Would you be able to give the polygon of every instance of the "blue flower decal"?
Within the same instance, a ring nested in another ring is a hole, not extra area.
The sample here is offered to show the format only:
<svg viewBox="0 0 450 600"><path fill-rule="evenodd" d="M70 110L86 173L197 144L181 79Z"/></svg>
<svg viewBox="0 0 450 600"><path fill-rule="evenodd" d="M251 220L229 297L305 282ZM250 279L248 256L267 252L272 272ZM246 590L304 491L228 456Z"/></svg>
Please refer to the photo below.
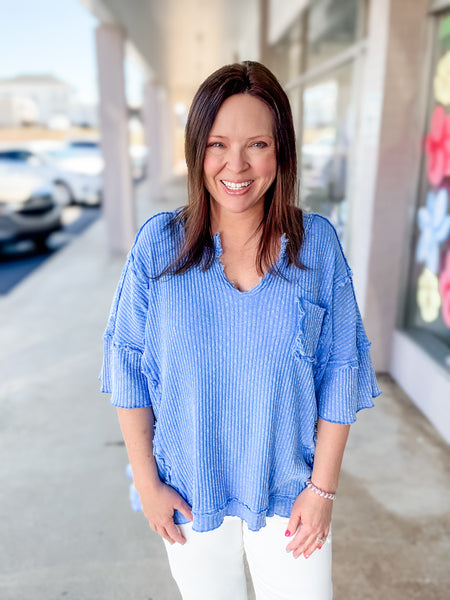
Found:
<svg viewBox="0 0 450 600"><path fill-rule="evenodd" d="M418 226L421 231L416 251L416 260L419 262L425 262L426 266L432 273L437 274L439 263L439 244L446 239L450 232L450 215L447 214L448 200L448 194L446 189L441 189L437 192L430 191L427 196L426 206L420 208L418 212Z"/></svg>
<svg viewBox="0 0 450 600"><path fill-rule="evenodd" d="M126 473L131 482L129 489L129 495L131 506L133 511L137 512L142 511L142 507L140 499L137 491L134 485L133 480L132 472L130 463L126 468Z"/></svg>

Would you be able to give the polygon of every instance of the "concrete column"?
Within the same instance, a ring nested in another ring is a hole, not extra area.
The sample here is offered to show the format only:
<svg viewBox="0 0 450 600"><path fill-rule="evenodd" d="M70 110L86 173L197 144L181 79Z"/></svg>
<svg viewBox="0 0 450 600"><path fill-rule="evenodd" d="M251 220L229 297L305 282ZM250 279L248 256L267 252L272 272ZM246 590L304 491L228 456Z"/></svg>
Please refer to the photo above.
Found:
<svg viewBox="0 0 450 600"><path fill-rule="evenodd" d="M136 229L136 222L129 151L129 139L127 106L125 92L124 61L124 35L120 28L111 24L102 24L96 30L96 39L100 100L100 120L102 153L105 163L103 178L103 212L106 222L109 247L112 252L123 253L128 251L134 240Z"/></svg>
<svg viewBox="0 0 450 600"><path fill-rule="evenodd" d="M158 100L161 119L160 123L161 131L161 157L162 175L163 181L167 181L171 176L173 172L174 140L174 118L175 118L170 101L170 96L164 88L159 88Z"/></svg>
<svg viewBox="0 0 450 600"><path fill-rule="evenodd" d="M162 139L161 122L160 105L158 97L159 87L155 80L149 79L144 83L143 94L143 107L144 127L146 142L148 149L147 172L149 187L149 192L152 199L156 198L160 195L162 187Z"/></svg>
<svg viewBox="0 0 450 600"><path fill-rule="evenodd" d="M144 85L143 94L143 111L146 142L149 149L147 169L151 199L156 199L162 194L164 183L172 176L173 150L172 142L173 132L173 124L171 120L172 115L165 90L155 79L148 79Z"/></svg>
<svg viewBox="0 0 450 600"><path fill-rule="evenodd" d="M268 25L269 17L269 0L259 0L259 59L263 64L268 65L270 64L270 53Z"/></svg>
<svg viewBox="0 0 450 600"><path fill-rule="evenodd" d="M361 85L360 102L360 122L355 141L355 152L353 201L350 207L350 233L348 251L351 257L357 298L366 327L369 339L373 340L374 349L378 350L377 361L372 350L372 356L377 370L382 371L386 370L386 361L382 359L388 351L383 333L380 329L382 317L377 306L372 305L373 314L369 314L367 307L368 295L374 294L379 298L377 286L372 280L372 274L368 272L371 246L373 233L372 229L376 198L376 186L378 174L378 159L380 148L380 136L389 28L389 18L390 0L380 0L371 3L368 24L368 41L361 81L355 84Z"/></svg>

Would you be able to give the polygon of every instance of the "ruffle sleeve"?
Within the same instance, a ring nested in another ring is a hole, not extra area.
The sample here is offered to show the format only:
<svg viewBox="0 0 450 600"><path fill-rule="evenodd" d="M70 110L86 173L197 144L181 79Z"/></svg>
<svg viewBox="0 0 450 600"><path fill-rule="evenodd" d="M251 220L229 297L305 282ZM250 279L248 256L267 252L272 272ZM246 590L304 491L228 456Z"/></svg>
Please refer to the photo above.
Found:
<svg viewBox="0 0 450 600"><path fill-rule="evenodd" d="M333 284L331 307L328 312L324 335L325 343L322 351L326 357L321 369L322 375L320 385L317 392L318 416L327 421L344 424L352 424L356 419L356 413L361 409L374 407L372 399L382 394L378 386L370 354L371 343L367 337L355 295L351 269L347 266L346 273L336 278Z"/></svg>
<svg viewBox="0 0 450 600"><path fill-rule="evenodd" d="M104 346L103 363L99 378L101 382L101 391L112 394L111 403L117 407L126 408L139 408L151 405L147 376L142 372L142 359L145 343L145 332L148 302L148 281L136 268L132 250L130 251L121 275L113 300L107 325L103 336Z"/></svg>

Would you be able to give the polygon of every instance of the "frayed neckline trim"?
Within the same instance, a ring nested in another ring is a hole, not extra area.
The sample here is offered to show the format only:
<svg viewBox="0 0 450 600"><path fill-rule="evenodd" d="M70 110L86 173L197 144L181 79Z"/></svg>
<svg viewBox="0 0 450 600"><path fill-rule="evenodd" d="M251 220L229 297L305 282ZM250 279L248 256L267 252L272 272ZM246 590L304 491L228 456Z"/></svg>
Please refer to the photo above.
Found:
<svg viewBox="0 0 450 600"><path fill-rule="evenodd" d="M221 243L220 233L218 232L213 236L213 240L216 257L216 261L221 272L222 277L230 287L237 291L241 295L249 295L258 292L268 281L275 270L280 267L281 262L284 260L288 238L284 232L280 237L280 249L278 258L274 265L261 277L259 278L259 282L249 290L242 291L237 287L235 282L228 279L225 273L225 269L222 260L223 249Z"/></svg>
<svg viewBox="0 0 450 600"><path fill-rule="evenodd" d="M213 235L213 241L216 255L220 257L223 253L223 251L220 232L218 232ZM280 249L278 258L276 264L281 260L286 253L286 249L288 240L286 233L283 233L280 237Z"/></svg>

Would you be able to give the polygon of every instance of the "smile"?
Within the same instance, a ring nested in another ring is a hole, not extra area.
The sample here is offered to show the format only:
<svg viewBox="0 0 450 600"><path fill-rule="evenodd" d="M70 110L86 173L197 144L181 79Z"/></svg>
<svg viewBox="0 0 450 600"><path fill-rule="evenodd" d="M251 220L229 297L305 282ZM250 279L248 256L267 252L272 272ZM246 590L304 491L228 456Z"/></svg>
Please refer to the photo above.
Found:
<svg viewBox="0 0 450 600"><path fill-rule="evenodd" d="M253 181L253 180L237 183L222 180L220 181L224 184L227 189L232 190L240 190L249 186Z"/></svg>

